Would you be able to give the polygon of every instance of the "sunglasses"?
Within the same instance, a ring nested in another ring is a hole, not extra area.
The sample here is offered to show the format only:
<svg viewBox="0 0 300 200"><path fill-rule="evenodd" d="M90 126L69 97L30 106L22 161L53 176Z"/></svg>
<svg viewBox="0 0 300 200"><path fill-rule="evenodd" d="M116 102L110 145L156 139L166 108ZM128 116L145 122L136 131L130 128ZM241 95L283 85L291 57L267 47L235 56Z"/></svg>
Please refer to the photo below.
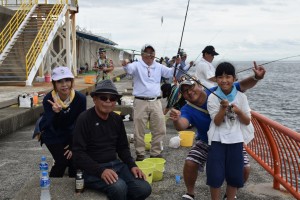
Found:
<svg viewBox="0 0 300 200"><path fill-rule="evenodd" d="M100 96L96 96L102 101L107 101L109 99L110 102L113 102L118 100L118 97L115 95L110 96L102 95L98 95Z"/></svg>
<svg viewBox="0 0 300 200"><path fill-rule="evenodd" d="M65 79L61 79L56 81L57 83L70 82L72 81L72 78L63 78Z"/></svg>

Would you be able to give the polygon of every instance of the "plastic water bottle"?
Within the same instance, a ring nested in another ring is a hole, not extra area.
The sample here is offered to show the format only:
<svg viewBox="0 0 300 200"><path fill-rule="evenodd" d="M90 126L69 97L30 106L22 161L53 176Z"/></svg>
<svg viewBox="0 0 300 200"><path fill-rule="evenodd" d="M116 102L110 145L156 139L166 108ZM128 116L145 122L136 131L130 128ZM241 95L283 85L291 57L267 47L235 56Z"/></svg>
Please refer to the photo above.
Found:
<svg viewBox="0 0 300 200"><path fill-rule="evenodd" d="M43 156L41 158L40 167L39 165L40 169L40 178L42 176L42 172L46 171L48 175L48 164L46 160L46 158L47 157Z"/></svg>
<svg viewBox="0 0 300 200"><path fill-rule="evenodd" d="M48 174L48 172L43 170L42 175L40 179L40 183L41 193L40 200L51 200L50 191L50 180Z"/></svg>

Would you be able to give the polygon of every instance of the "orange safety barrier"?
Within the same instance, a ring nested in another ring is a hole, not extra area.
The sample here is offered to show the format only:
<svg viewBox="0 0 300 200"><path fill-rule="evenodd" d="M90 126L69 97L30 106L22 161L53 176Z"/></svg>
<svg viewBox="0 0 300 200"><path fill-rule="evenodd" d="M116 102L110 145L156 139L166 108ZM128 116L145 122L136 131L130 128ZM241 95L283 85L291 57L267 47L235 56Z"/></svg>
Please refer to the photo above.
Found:
<svg viewBox="0 0 300 200"><path fill-rule="evenodd" d="M248 153L267 171L274 177L273 182L273 188L279 190L281 184L288 191L297 199L300 199L300 184L299 186L300 178L300 134L276 122L271 120L264 116L256 112L252 111L252 122L255 128L255 138L247 145L245 147Z"/></svg>

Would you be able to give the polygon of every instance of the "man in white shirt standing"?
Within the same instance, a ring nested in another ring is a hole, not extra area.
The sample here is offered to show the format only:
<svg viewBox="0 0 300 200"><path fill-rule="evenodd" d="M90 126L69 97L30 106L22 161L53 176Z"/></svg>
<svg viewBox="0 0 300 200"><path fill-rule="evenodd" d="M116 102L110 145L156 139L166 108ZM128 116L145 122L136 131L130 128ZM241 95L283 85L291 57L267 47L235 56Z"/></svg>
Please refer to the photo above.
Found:
<svg viewBox="0 0 300 200"><path fill-rule="evenodd" d="M137 158L136 156L136 161L142 161L145 157L145 153L144 132L148 119L150 123L150 130L152 134L152 140L151 144L150 157L162 157L161 152L162 151L161 146L163 139L166 133L165 117L162 110L160 85L161 77L169 78L173 76L174 68L169 68L155 61L154 62L155 54L155 50L153 46L147 44L142 47L141 54L142 59L141 59L136 62L130 63L123 61L124 70L129 74L133 76L133 96L135 97L134 104L134 132L135 142L134 142Z"/></svg>
<svg viewBox="0 0 300 200"><path fill-rule="evenodd" d="M203 56L199 62L197 63L196 64L196 70L195 75L205 87L210 88L216 86L215 73L215 67L211 64L215 56L220 55L214 50L216 49L212 46L206 46L202 52Z"/></svg>

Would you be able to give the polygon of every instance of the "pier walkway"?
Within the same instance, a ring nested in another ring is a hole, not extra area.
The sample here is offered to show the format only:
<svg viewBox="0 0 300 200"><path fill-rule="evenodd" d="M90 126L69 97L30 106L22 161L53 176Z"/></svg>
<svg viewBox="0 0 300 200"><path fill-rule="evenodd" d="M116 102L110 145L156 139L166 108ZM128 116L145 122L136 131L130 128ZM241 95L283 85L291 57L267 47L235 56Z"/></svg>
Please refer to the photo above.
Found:
<svg viewBox="0 0 300 200"><path fill-rule="evenodd" d="M0 189L0 199L25 199L36 200L40 198L39 177L39 168L38 166L41 155L46 155L49 163L52 163L51 156L45 146L41 147L37 141L31 139L36 119L42 111L42 106L40 105L31 109L19 108L15 105L9 106L4 106L4 104L13 104L18 94L35 91L41 93L51 90L51 83L39 83L29 87L12 87L10 86L0 87L0 103L3 107L0 110L0 178L1 182ZM182 170L185 157L190 148L185 147L181 147L174 149L168 147L169 139L178 135L177 131L173 128L172 122L168 119L167 124L167 134L164 143L164 150L162 154L166 160L165 170L163 180L152 183L153 192L148 199L153 200L172 200L181 199L182 194L185 193L185 186L183 180L177 185L175 181L175 175L180 175L182 178ZM273 179L255 160L251 159L251 173L248 181L243 188L238 191L237 199L256 200L286 200L295 199L289 194L282 188L280 191L272 189ZM79 195L74 193L74 180L66 177L62 178L52 178L50 191L52 199L66 200L73 199L108 199L102 194L88 189L83 193ZM203 200L210 199L209 187L205 184L206 180L205 173L200 173L198 177L196 185L196 200ZM93 84L85 84L82 77L78 77L75 81L77 90L87 93L93 88ZM124 78L115 83L119 92L129 91L132 85L130 80ZM133 133L133 121L124 122L128 134ZM115 70L115 77L125 76L122 68L119 68ZM88 95L88 107L94 106L92 100ZM131 143L132 154L135 156L133 143Z"/></svg>

